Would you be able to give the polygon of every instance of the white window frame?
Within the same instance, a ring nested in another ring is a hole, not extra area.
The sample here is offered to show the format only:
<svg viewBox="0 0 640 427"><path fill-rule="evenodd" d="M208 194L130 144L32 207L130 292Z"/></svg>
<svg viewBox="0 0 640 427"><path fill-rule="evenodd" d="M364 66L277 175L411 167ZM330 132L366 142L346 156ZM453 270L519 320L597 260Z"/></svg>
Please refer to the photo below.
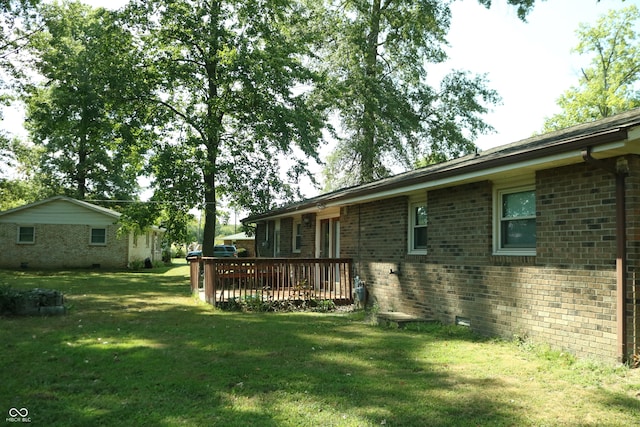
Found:
<svg viewBox="0 0 640 427"><path fill-rule="evenodd" d="M296 219L293 221L292 240L292 253L301 253L302 237L302 219ZM298 235L298 229L301 232ZM300 238L298 242L298 237ZM299 241L299 246L298 244Z"/></svg>
<svg viewBox="0 0 640 427"><path fill-rule="evenodd" d="M105 227L91 227L90 229L89 240L89 244L92 246L106 246L107 244L107 228ZM93 231L96 230L104 230L104 241L102 242L94 242L93 239Z"/></svg>
<svg viewBox="0 0 640 427"><path fill-rule="evenodd" d="M16 242L19 244L35 244L36 235L36 231L35 226L29 225L22 225L18 226L17 231ZM29 228L33 229L32 238L31 242L26 240L21 240L21 229L23 229L24 228Z"/></svg>
<svg viewBox="0 0 640 427"><path fill-rule="evenodd" d="M273 251L273 257L279 257L281 253L280 236L281 222L280 218L275 220L274 233L274 237L273 242L274 240Z"/></svg>
<svg viewBox="0 0 640 427"><path fill-rule="evenodd" d="M506 195L529 191L533 191L535 196L535 184L528 184L516 186L494 186L493 205L493 255L521 256L536 256L536 247L528 248L524 248L502 247L502 222L506 220L503 216L502 204L504 195ZM534 209L534 215L525 217L517 217L521 219L536 219L536 214ZM536 240L537 243L537 235Z"/></svg>
<svg viewBox="0 0 640 427"><path fill-rule="evenodd" d="M413 199L409 201L408 212L408 254L413 255L423 255L427 254L427 248L415 248L415 243L414 238L415 234L414 232L417 227L423 228L427 228L427 239L428 237L428 207L427 202L425 197L421 199ZM417 226L416 223L415 213L416 209L415 208L420 206L424 206L427 211L427 224Z"/></svg>

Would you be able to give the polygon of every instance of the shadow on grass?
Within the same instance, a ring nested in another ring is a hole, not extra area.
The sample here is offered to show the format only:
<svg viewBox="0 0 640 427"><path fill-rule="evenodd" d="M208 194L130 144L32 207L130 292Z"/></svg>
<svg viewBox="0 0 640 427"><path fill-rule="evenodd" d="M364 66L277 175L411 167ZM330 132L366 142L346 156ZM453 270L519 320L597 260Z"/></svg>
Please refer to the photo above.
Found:
<svg viewBox="0 0 640 427"><path fill-rule="evenodd" d="M6 318L0 335L3 356L0 361L6 379L0 391L1 410L27 407L34 425L250 425L269 426L366 425L441 426L478 425L525 425L521 407L517 404L519 392L496 378L471 376L456 368L456 346L475 341L475 336L457 329L432 327L423 331L398 331L368 326L346 315L298 314L248 314L219 312L192 299L185 270L176 269L160 274L77 272L46 275L0 272L0 283L12 278L21 285L60 289L73 307L67 316L55 318ZM444 343L451 351L440 356Z"/></svg>

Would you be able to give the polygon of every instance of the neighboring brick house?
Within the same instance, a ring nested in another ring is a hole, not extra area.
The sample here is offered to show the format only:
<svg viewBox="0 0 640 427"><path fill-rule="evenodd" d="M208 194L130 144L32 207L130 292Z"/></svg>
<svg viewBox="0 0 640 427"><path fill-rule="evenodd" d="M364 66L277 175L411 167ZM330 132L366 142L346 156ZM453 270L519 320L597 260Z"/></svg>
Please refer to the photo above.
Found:
<svg viewBox="0 0 640 427"><path fill-rule="evenodd" d="M120 213L86 202L62 196L57 196L0 213L0 268L64 268L75 267L126 268L131 261L161 260L161 243L163 231L157 227L141 235L130 234L122 236L118 234Z"/></svg>
<svg viewBox="0 0 640 427"><path fill-rule="evenodd" d="M431 318L444 322L465 324L480 333L507 337L526 336L583 357L625 361L639 352L640 302L636 277L640 259L640 109L613 117L531 138L469 156L309 199L245 219L243 223L256 226L256 244L262 256L295 257L352 257L355 273L366 282L370 303L377 303L382 311L398 311Z"/></svg>
<svg viewBox="0 0 640 427"><path fill-rule="evenodd" d="M249 257L256 257L255 244L255 236L247 236L247 234L243 232L230 235L226 236L222 238L225 245L232 245L236 247L240 253L244 252L244 256Z"/></svg>

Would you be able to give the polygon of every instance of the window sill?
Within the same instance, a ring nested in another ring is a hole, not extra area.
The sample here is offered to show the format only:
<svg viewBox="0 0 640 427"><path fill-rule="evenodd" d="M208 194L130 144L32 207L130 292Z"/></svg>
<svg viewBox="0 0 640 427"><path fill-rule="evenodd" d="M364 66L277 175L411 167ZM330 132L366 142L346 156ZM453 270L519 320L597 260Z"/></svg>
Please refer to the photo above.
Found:
<svg viewBox="0 0 640 427"><path fill-rule="evenodd" d="M495 256L536 256L536 250L528 250L520 249L522 250L517 250L499 249L501 250L494 251L492 255Z"/></svg>
<svg viewBox="0 0 640 427"><path fill-rule="evenodd" d="M414 256L423 256L428 254L427 250L418 251L414 250L413 251L409 251L408 250L407 255Z"/></svg>

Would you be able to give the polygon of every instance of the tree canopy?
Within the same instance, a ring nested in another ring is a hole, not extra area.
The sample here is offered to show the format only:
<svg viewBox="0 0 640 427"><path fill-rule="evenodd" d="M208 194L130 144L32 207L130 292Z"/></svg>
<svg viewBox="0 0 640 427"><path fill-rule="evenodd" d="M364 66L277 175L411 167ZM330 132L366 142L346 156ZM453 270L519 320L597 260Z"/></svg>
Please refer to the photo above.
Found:
<svg viewBox="0 0 640 427"><path fill-rule="evenodd" d="M113 14L103 9L94 9L77 2L45 4L40 8L40 20L34 24L44 29L31 37L29 48L34 59L32 63L42 80L25 88L26 124L33 142L45 148L40 169L49 181L48 185L55 193L62 193L81 199L134 199L138 193L138 178L143 168L142 156L146 151L152 132L147 132L151 124L143 106L127 94L130 84L136 81L131 70L135 66L137 51L133 45L131 35L116 24Z"/></svg>
<svg viewBox="0 0 640 427"><path fill-rule="evenodd" d="M216 214L219 197L226 197L249 210L265 210L281 197L290 197L293 191L281 174L280 159L285 158L289 161L289 177L294 183L305 170L306 158L316 158L323 124L322 110L314 102L310 92L319 78L304 64L311 55L309 33L300 29L308 20L308 11L301 3L285 0L247 1L138 0L129 3L129 20L145 49L145 70L155 83L154 91L141 98L149 104L163 108L169 116L163 139L156 144L152 167L157 199L162 200L181 200L187 207L204 206L205 216L203 255L213 255Z"/></svg>
<svg viewBox="0 0 640 427"><path fill-rule="evenodd" d="M435 87L428 83L428 64L443 63L447 57L445 48L451 13L449 3L435 0L406 1L360 0L329 4L326 19L331 39L326 56L327 72L332 78L332 99L340 120L342 134L335 154L329 158L329 172L325 172L325 177L334 179L328 189L371 181L389 175L394 164L408 170L419 164L440 161L471 152L476 149L473 141L478 134L485 133L493 129L480 118L490 107L499 101L498 93L488 88L485 76L473 76L464 71L454 70ZM332 171L345 171L336 177Z"/></svg>
<svg viewBox="0 0 640 427"><path fill-rule="evenodd" d="M144 228L160 217L173 237L186 236L190 208L205 210L204 254L211 254L220 201L253 213L268 210L278 203L300 197L295 186L303 175L309 175L308 160L317 160L325 128L340 140L327 170L338 187L388 176L392 164L407 168L443 160L475 150L474 137L491 129L481 117L499 99L484 77L455 69L436 84L429 83L428 65L444 61L451 2L439 0L348 0L344 1L276 0L133 0L119 12L95 9L78 2L41 2L34 0L0 0L3 28L0 60L12 73L16 70L4 55L21 50L31 55L23 74L14 75L26 82L22 87L27 110L27 127L37 148L0 138L0 160L17 162L37 172L23 180L33 192L5 179L0 190L39 198L47 191L85 199L138 200L140 176L149 177L154 193L149 204L130 204L123 218L134 227ZM524 21L536 0L507 0ZM340 129L332 129L326 118L331 112L339 118ZM29 23L15 32L14 23ZM492 0L477 0L488 8Z"/></svg>
<svg viewBox="0 0 640 427"><path fill-rule="evenodd" d="M636 6L630 6L618 11L611 11L600 18L594 26L581 24L576 31L579 41L574 50L578 54L591 56L590 66L583 68L577 85L570 88L556 100L561 112L545 120L543 132L560 129L573 125L592 121L632 109L640 106L640 91L637 84L640 79L640 42L635 28L640 19L640 12Z"/></svg>

